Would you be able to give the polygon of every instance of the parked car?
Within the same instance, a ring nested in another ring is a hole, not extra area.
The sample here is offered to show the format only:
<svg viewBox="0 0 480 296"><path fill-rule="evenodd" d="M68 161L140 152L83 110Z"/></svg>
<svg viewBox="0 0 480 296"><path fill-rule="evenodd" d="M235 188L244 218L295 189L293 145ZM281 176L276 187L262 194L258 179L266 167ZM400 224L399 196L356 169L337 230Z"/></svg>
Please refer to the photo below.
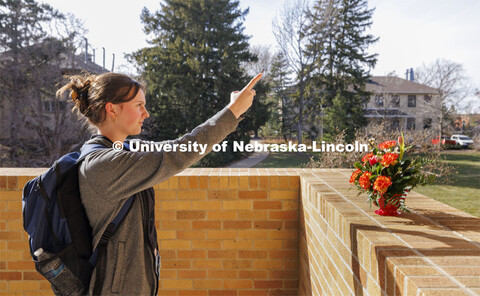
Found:
<svg viewBox="0 0 480 296"><path fill-rule="evenodd" d="M473 144L473 140L468 137L469 136L457 134L451 136L451 140L453 140L457 143L456 144L463 146L461 147L468 147Z"/></svg>
<svg viewBox="0 0 480 296"><path fill-rule="evenodd" d="M451 139L449 138L451 137L443 136L442 137L441 141L439 140L439 136L437 136L433 138L431 142L432 142L433 145L439 145L440 142L442 146L443 145L456 145L456 141Z"/></svg>

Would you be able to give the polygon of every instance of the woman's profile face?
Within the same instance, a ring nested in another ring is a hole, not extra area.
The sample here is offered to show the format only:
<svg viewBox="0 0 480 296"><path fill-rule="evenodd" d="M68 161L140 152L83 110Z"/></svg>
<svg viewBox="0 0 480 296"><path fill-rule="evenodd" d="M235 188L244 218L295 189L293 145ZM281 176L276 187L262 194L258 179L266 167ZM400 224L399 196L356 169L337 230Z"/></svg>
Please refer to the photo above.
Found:
<svg viewBox="0 0 480 296"><path fill-rule="evenodd" d="M134 99L128 102L120 104L121 110L117 115L117 122L115 122L115 126L119 131L127 136L132 135L138 135L141 131L143 124L144 120L149 117L149 113L146 109L146 103L144 91L140 89Z"/></svg>

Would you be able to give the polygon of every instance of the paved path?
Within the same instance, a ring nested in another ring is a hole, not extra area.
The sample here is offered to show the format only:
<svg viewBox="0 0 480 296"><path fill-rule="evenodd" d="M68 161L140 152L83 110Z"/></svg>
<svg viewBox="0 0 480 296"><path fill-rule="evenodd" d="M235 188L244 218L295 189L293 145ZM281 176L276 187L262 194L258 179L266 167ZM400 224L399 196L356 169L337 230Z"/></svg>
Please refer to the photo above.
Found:
<svg viewBox="0 0 480 296"><path fill-rule="evenodd" d="M269 156L269 152L267 151L264 151L260 152L255 152L253 153L248 157L242 160L236 162L229 166L226 167L228 168L249 168L254 166L265 159L265 158ZM261 143L261 140L251 140L250 143L253 144L255 143L253 142L257 142Z"/></svg>

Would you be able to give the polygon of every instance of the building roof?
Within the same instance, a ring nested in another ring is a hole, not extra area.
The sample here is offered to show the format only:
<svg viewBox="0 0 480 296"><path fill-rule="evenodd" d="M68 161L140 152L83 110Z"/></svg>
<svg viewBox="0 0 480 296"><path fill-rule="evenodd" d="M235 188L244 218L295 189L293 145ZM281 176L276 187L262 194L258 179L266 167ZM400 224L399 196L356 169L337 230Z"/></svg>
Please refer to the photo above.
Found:
<svg viewBox="0 0 480 296"><path fill-rule="evenodd" d="M440 92L438 90L416 82L404 79L394 76L372 76L369 80L366 86L366 90L373 93L381 93L404 94L437 94Z"/></svg>
<svg viewBox="0 0 480 296"><path fill-rule="evenodd" d="M364 116L368 118L382 118L386 117L395 118L403 118L416 117L407 114L397 109L377 108L370 108L368 109L364 109L365 113Z"/></svg>

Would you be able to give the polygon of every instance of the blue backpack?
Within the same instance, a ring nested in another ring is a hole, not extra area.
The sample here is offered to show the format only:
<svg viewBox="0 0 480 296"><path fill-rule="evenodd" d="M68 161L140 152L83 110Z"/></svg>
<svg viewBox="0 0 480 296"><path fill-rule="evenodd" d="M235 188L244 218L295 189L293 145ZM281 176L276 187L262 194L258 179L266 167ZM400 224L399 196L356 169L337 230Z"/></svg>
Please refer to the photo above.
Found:
<svg viewBox="0 0 480 296"><path fill-rule="evenodd" d="M49 281L56 295L83 295L88 293L90 279L97 260L97 253L104 254L109 239L130 209L133 201L133 196L126 201L120 212L107 227L96 250L92 249L93 239L92 230L80 197L78 177L78 171L80 164L88 154L94 151L108 147L98 144L84 144L80 152L71 152L58 159L48 171L32 180L28 181L23 189L22 205L24 230L28 233L30 250L37 271Z"/></svg>

